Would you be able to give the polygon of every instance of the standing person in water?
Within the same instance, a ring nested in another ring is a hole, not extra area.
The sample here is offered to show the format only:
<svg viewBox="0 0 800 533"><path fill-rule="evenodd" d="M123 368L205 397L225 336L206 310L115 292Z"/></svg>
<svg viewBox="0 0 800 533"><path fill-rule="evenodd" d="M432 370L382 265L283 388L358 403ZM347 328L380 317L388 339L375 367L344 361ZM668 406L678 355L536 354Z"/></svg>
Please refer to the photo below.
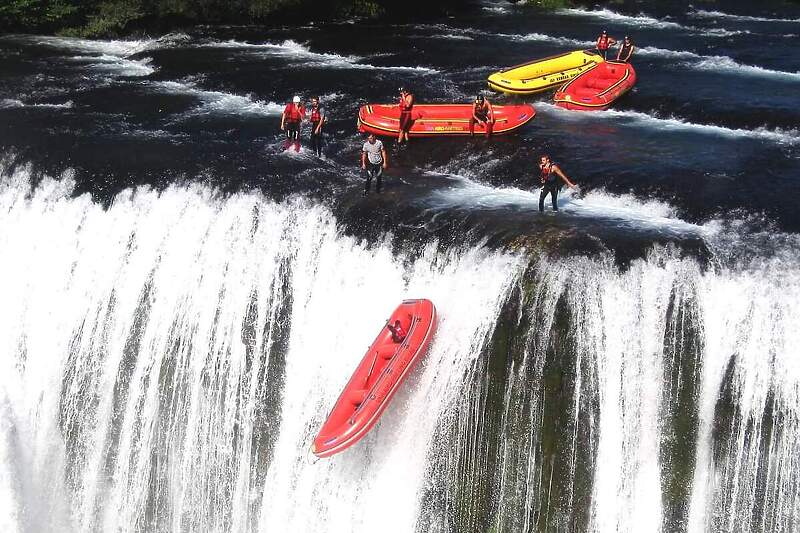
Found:
<svg viewBox="0 0 800 533"><path fill-rule="evenodd" d="M469 123L470 136L474 135L474 127L476 123L480 123L484 125L486 137L489 137L492 133L494 122L494 117L491 103L484 96L479 94L476 99L473 105L473 113Z"/></svg>
<svg viewBox="0 0 800 533"><path fill-rule="evenodd" d="M616 57L616 61L629 62L635 48L634 44L632 40L629 36L625 36L623 41L621 42L619 50Z"/></svg>
<svg viewBox="0 0 800 533"><path fill-rule="evenodd" d="M408 132L412 125L412 112L414 104L414 95L402 87L399 90L400 95L399 102L400 113L398 139L398 146L408 142Z"/></svg>
<svg viewBox="0 0 800 533"><path fill-rule="evenodd" d="M539 211L543 213L545 199L549 193L551 196L553 211L558 211L557 198L561 185L560 179L571 188L575 189L576 187L562 171L558 165L553 162L547 154L540 156L540 178L541 190L539 200Z"/></svg>
<svg viewBox="0 0 800 533"><path fill-rule="evenodd" d="M314 96L311 101L311 107L309 117L311 124L311 146L319 158L322 154L323 134L323 127L326 121L326 114L324 109L319 102L319 97Z"/></svg>
<svg viewBox="0 0 800 533"><path fill-rule="evenodd" d="M597 52L602 56L604 60L608 59L607 54L610 47L614 45L617 41L612 37L608 34L606 30L603 30L600 36L597 38L596 45Z"/></svg>
<svg viewBox="0 0 800 533"><path fill-rule="evenodd" d="M299 152L300 148L300 129L301 123L305 115L305 110L301 103L300 96L294 96L291 102L287 104L281 116L281 130L286 132L287 139L283 149L287 149L294 144L295 151Z"/></svg>
<svg viewBox="0 0 800 533"><path fill-rule="evenodd" d="M361 161L361 169L366 172L366 183L364 195L369 194L372 179L376 177L376 192L380 193L382 186L382 171L388 167L386 151L383 145L382 141L376 139L375 134L369 134L362 148Z"/></svg>

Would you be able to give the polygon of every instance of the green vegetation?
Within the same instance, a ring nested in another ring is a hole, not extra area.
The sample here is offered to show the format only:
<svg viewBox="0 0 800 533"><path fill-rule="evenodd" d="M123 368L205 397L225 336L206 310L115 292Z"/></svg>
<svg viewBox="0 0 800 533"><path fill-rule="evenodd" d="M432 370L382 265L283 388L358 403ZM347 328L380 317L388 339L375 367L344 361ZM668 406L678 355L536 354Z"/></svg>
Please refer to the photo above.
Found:
<svg viewBox="0 0 800 533"><path fill-rule="evenodd" d="M448 12L467 4L465 0L324 0L49 0L0 0L0 32L16 32L55 33L87 37L117 37L144 31L158 33L196 24L236 24L290 22L308 19L322 20L337 17L376 17L386 15L408 18L424 13ZM552 9L575 5L574 0L520 0L520 2L537 8Z"/></svg>
<svg viewBox="0 0 800 533"><path fill-rule="evenodd" d="M423 5L422 0L410 0L402 4L388 0L329 0L322 2L315 0L4 0L0 5L0 32L26 32L57 33L90 37L120 36L138 31L166 31L195 24L209 24L230 23L240 24L327 18L347 16L359 16L374 17L393 12L401 7L411 13ZM459 4L459 0L435 0L425 2L426 9L446 10Z"/></svg>

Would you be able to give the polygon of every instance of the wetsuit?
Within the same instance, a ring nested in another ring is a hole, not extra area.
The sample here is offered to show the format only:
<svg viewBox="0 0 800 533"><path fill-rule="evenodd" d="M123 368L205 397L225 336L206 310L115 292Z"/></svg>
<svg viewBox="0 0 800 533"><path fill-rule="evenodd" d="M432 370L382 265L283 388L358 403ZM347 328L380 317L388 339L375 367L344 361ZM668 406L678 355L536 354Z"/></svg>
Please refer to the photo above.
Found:
<svg viewBox="0 0 800 533"><path fill-rule="evenodd" d="M557 202L557 196L561 186L558 175L553 170L555 164L551 161L543 168L541 168L540 182L542 185L539 201L539 211L544 212L544 203L547 196L549 193L551 196L553 211L558 211Z"/></svg>
<svg viewBox="0 0 800 533"><path fill-rule="evenodd" d="M323 134L322 127L319 128L319 133L316 133L321 121L323 124L323 128L326 117L325 110L321 107L323 106L311 107L310 117L311 125L311 137L310 137L312 148L318 157L322 155Z"/></svg>
<svg viewBox="0 0 800 533"><path fill-rule="evenodd" d="M400 112L399 127L401 131L406 132L410 130L412 123L413 95L412 98L412 103L408 105L406 101L408 94L400 97Z"/></svg>
<svg viewBox="0 0 800 533"><path fill-rule="evenodd" d="M489 118L489 106L485 101L482 105L476 102L473 107L473 115L470 119L469 127L470 135L474 135L474 127L476 122L476 118L485 125L486 136L492 135L492 124Z"/></svg>
<svg viewBox="0 0 800 533"><path fill-rule="evenodd" d="M632 41L629 41L627 44L623 41L617 56L617 60L620 61L629 62L631 56L633 52L634 46Z"/></svg>
<svg viewBox="0 0 800 533"><path fill-rule="evenodd" d="M382 184L383 159L382 152L384 148L381 140L376 140L374 144L366 141L363 146L362 151L367 155L366 168L366 182L364 194L368 194L370 190L372 178L376 178L376 192L381 192Z"/></svg>

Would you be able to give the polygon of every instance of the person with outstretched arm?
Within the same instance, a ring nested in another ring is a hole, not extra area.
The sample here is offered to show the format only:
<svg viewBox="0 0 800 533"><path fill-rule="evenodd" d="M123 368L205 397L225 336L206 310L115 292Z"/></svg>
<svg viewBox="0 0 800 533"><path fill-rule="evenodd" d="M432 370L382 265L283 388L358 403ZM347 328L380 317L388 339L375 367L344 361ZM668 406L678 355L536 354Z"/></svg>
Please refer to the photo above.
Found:
<svg viewBox="0 0 800 533"><path fill-rule="evenodd" d="M621 42L619 50L615 60L628 63L635 49L634 44L632 40L629 36L625 36L622 42Z"/></svg>
<svg viewBox="0 0 800 533"><path fill-rule="evenodd" d="M549 155L545 154L540 157L540 178L541 190L539 200L539 211L543 213L545 199L549 193L551 196L553 211L558 212L557 198L561 185L561 180L571 188L576 189L577 187L562 171L559 166L550 159Z"/></svg>
<svg viewBox="0 0 800 533"><path fill-rule="evenodd" d="M362 148L361 161L361 168L366 174L366 183L364 195L369 194L372 179L376 178L376 192L380 193L382 186L382 171L388 167L387 156L382 141L376 139L375 134L369 134Z"/></svg>
<svg viewBox="0 0 800 533"><path fill-rule="evenodd" d="M596 44L596 49L598 53L602 56L604 60L608 60L607 55L609 49L617 42L615 38L611 37L604 29L601 34L597 39Z"/></svg>
<svg viewBox="0 0 800 533"><path fill-rule="evenodd" d="M480 123L484 125L486 137L491 136L494 123L494 118L492 106L488 99L483 97L485 96L478 94L473 105L473 113L469 123L470 136L474 135L474 127L476 123Z"/></svg>

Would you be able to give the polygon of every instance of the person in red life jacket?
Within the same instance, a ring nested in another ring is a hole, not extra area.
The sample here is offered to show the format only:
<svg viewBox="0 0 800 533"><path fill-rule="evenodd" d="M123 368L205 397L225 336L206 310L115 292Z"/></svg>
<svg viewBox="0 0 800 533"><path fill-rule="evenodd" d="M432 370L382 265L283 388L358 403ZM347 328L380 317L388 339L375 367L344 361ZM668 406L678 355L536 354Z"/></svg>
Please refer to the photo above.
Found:
<svg viewBox="0 0 800 533"><path fill-rule="evenodd" d="M322 154L323 135L322 130L326 120L326 114L324 109L319 103L319 97L313 97L311 101L311 106L309 115L309 119L311 123L311 142L312 148L319 158Z"/></svg>
<svg viewBox="0 0 800 533"><path fill-rule="evenodd" d="M561 180L573 189L577 188L562 171L558 165L551 161L549 155L545 154L541 156L539 165L541 190L539 200L539 211L543 213L545 199L549 193L551 196L553 211L558 211L557 198L561 185Z"/></svg>
<svg viewBox="0 0 800 533"><path fill-rule="evenodd" d="M597 52L602 56L604 60L607 59L607 54L610 47L614 45L617 41L612 37L608 35L606 30L603 30L600 36L597 38L596 45Z"/></svg>
<svg viewBox="0 0 800 533"><path fill-rule="evenodd" d="M305 115L305 110L301 103L299 96L294 96L292 102L287 104L281 116L281 130L286 132L287 139L285 145L286 150L293 144L295 148L299 153L300 145L300 130L301 122Z"/></svg>
<svg viewBox="0 0 800 533"><path fill-rule="evenodd" d="M390 324L387 324L387 328L390 330L392 337L393 343L401 343L405 339L407 332L403 329L399 320L395 320L394 325Z"/></svg>
<svg viewBox="0 0 800 533"><path fill-rule="evenodd" d="M400 94L399 103L400 113L398 139L398 146L408 142L408 132L413 124L412 113L414 102L414 96L408 91L401 87L399 90Z"/></svg>
<svg viewBox="0 0 800 533"><path fill-rule="evenodd" d="M626 35L621 43L616 58L617 61L626 62L630 62L630 59L635 49L632 39Z"/></svg>
<svg viewBox="0 0 800 533"><path fill-rule="evenodd" d="M484 125L485 133L488 138L491 135L494 123L494 119L493 110L490 102L482 95L478 95L473 105L473 113L469 123L469 129L471 137L474 133L474 127L476 123L480 123Z"/></svg>

